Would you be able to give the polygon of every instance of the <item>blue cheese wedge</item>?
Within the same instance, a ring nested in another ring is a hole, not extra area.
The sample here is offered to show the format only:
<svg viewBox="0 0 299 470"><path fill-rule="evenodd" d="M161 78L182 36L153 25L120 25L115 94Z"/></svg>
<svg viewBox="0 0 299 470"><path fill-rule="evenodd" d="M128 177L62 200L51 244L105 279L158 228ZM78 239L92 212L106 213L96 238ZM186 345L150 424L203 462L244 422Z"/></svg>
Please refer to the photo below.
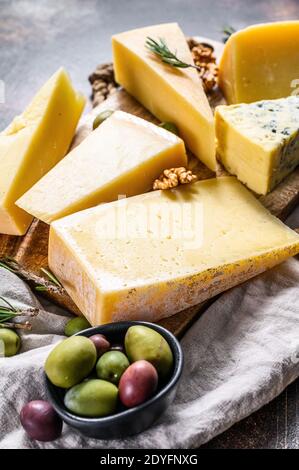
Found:
<svg viewBox="0 0 299 470"><path fill-rule="evenodd" d="M228 171L236 176L251 189L259 194L266 194L285 178L299 163L299 97L295 96L274 100L266 100L253 103L227 106L220 106L216 107L215 119L218 157Z"/></svg>

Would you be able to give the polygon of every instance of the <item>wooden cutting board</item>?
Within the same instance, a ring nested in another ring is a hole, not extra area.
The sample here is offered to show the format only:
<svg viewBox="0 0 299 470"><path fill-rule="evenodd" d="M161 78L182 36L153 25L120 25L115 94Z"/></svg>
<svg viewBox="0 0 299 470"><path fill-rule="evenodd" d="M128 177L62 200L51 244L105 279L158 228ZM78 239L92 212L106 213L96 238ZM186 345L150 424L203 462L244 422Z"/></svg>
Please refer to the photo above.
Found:
<svg viewBox="0 0 299 470"><path fill-rule="evenodd" d="M47 268L48 239L49 227L41 221L34 220L26 235L22 237L0 235L0 258L9 257L17 261L22 268L20 275L26 278L34 286L43 275L40 268ZM114 94L82 118L71 148L79 144L92 130L92 124L95 116L100 112L107 109L115 110L119 109L133 114L155 123L159 122L133 98L122 89L118 89ZM299 201L299 167L284 180L276 189L266 196L260 198L263 205L269 209L272 214L284 220ZM180 337L198 316L212 301L212 299L194 307L187 309L159 322L175 334ZM43 292L45 296L57 304L76 314L81 313L63 289L56 292ZM189 166L197 175L200 180L215 177L215 174L196 159L193 155L189 154ZM220 90L216 90L209 98L212 108L225 102ZM223 47L221 43L213 41L207 38L194 38L199 41L211 43L215 49L216 57L220 57ZM219 165L217 175L225 174L223 168Z"/></svg>

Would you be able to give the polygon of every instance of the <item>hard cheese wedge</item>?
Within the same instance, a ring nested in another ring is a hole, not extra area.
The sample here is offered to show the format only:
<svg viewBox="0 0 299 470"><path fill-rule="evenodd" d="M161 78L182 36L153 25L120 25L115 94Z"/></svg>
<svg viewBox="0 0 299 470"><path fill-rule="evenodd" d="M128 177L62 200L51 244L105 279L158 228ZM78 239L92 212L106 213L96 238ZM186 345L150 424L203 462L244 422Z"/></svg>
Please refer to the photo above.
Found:
<svg viewBox="0 0 299 470"><path fill-rule="evenodd" d="M275 99L288 96L298 89L299 67L299 21L285 21L251 26L233 34L226 43L219 69L219 83L229 104L238 103L247 103L264 99Z"/></svg>
<svg viewBox="0 0 299 470"><path fill-rule="evenodd" d="M0 233L23 236L32 220L32 216L15 205L15 201L31 187L63 157L68 149L84 106L84 98L74 90L67 74L63 69L59 69L45 84L35 96L22 115L16 117L7 129L0 134Z"/></svg>
<svg viewBox="0 0 299 470"><path fill-rule="evenodd" d="M49 266L61 281L72 298L83 313L93 325L114 321L139 319L155 321L198 303L248 279L299 252L299 236L270 214L248 190L233 177L223 177L217 179L205 180L170 191L157 191L93 208L56 221L51 225L49 247Z"/></svg>
<svg viewBox="0 0 299 470"><path fill-rule="evenodd" d="M175 123L179 130L181 136L190 150L212 170L216 169L214 127L212 112L202 86L201 81L196 70L191 68L178 69L163 63L152 53L146 49L145 44L147 36L156 40L163 37L171 51L176 51L179 58L188 63L194 63L183 33L176 23L171 23L147 27L115 35L112 39L113 45L114 66L116 81L120 84L141 103L162 121L169 121Z"/></svg>
<svg viewBox="0 0 299 470"><path fill-rule="evenodd" d="M175 135L161 128L142 119L120 111L116 111L84 140L79 146L74 149L54 168L18 201L18 205L31 214L47 223L80 210L88 208L103 202L113 201L121 197L134 195L151 190L153 182L165 168L187 166L187 159L183 141Z"/></svg>
<svg viewBox="0 0 299 470"><path fill-rule="evenodd" d="M292 96L284 99L262 101L254 103L217 107L215 115L217 146L217 151L219 158L228 171L236 176L252 190L259 194L265 194L270 191L299 164L299 97Z"/></svg>

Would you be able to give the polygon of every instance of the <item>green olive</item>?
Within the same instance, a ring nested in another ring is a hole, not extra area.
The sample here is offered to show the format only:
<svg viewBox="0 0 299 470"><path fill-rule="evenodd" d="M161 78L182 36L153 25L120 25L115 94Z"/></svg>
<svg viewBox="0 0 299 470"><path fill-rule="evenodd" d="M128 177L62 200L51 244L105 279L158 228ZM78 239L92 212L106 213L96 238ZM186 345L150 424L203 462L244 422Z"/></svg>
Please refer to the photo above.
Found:
<svg viewBox="0 0 299 470"><path fill-rule="evenodd" d="M4 357L9 357L13 356L17 354L21 346L21 340L18 334L14 331L10 329L6 328L0 328L0 353L4 352Z"/></svg>
<svg viewBox="0 0 299 470"><path fill-rule="evenodd" d="M92 341L83 336L73 336L66 339L54 347L47 358L45 365L45 371L50 381L55 385L62 388L69 388L79 383L90 374L96 362L97 356L96 348Z"/></svg>
<svg viewBox="0 0 299 470"><path fill-rule="evenodd" d="M115 384L118 384L121 377L124 372L130 365L129 361L125 354L119 351L113 350L105 353L100 357L96 365L96 370L98 378L101 379L106 380Z"/></svg>
<svg viewBox="0 0 299 470"><path fill-rule="evenodd" d="M145 360L149 362L157 369L159 376L163 379L168 378L173 368L173 355L169 344L161 334L151 328L141 325L134 325L129 328L125 336L125 350L130 362L135 362L141 360Z"/></svg>
<svg viewBox="0 0 299 470"><path fill-rule="evenodd" d="M159 124L159 127L161 127L170 132L178 136L179 136L179 131L177 127L174 123L170 122L163 122Z"/></svg>
<svg viewBox="0 0 299 470"><path fill-rule="evenodd" d="M114 111L112 110L105 110L97 115L93 122L93 130L94 130L108 118L112 115Z"/></svg>
<svg viewBox="0 0 299 470"><path fill-rule="evenodd" d="M68 390L65 396L64 401L66 408L77 415L89 417L99 417L106 416L115 412L117 404L118 390L116 386L109 382L97 379L91 379L74 386Z"/></svg>
<svg viewBox="0 0 299 470"><path fill-rule="evenodd" d="M88 321L85 317L81 316L78 316L68 321L66 325L65 324L64 334L69 337L81 331L91 327L90 323Z"/></svg>

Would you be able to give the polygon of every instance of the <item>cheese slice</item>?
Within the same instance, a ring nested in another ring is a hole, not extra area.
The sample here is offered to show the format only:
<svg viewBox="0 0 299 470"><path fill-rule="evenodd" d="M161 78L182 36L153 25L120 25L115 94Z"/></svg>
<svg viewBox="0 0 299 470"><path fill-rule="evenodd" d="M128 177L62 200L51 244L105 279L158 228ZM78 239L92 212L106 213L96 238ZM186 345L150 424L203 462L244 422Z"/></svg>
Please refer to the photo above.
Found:
<svg viewBox="0 0 299 470"><path fill-rule="evenodd" d="M187 159L184 143L179 137L157 126L142 119L121 111L116 111L95 130L77 147L72 150L68 155L17 202L18 206L45 222L50 223L59 218L104 202L109 202L123 197L130 196L145 192L151 189L154 181L166 168L187 166Z"/></svg>
<svg viewBox="0 0 299 470"><path fill-rule="evenodd" d="M291 97L274 100L267 100L254 103L226 106L217 106L215 114L217 145L217 151L219 158L227 170L236 176L251 189L259 194L265 194L269 192L299 164L299 97L291 96Z"/></svg>
<svg viewBox="0 0 299 470"><path fill-rule="evenodd" d="M264 99L274 99L286 97L299 91L299 21L284 21L250 26L233 34L226 43L219 67L219 84L229 104L240 103L248 103Z"/></svg>
<svg viewBox="0 0 299 470"><path fill-rule="evenodd" d="M157 191L95 207L56 221L51 225L49 245L49 266L60 280L81 311L93 325L122 320L139 320L156 321L205 300L266 270L299 252L299 236L267 211L253 195L235 177L223 177L198 182L169 191Z"/></svg>
<svg viewBox="0 0 299 470"><path fill-rule="evenodd" d="M171 51L176 51L178 57L187 63L193 64L193 60L183 33L176 23L171 23L147 27L118 34L112 37L115 77L117 82L121 85L160 120L173 122L178 128L181 136L190 150L212 170L216 169L214 128L212 112L202 86L201 81L196 70L192 68L177 69L162 62L151 52L146 49L145 44L147 36L157 40L161 38L165 40Z"/></svg>
<svg viewBox="0 0 299 470"><path fill-rule="evenodd" d="M33 217L15 205L15 201L21 196L58 162L67 152L84 106L84 97L75 91L67 74L63 69L59 69L44 85L35 96L30 104L21 115L16 117L8 127L0 135L0 233L15 235L24 235Z"/></svg>

